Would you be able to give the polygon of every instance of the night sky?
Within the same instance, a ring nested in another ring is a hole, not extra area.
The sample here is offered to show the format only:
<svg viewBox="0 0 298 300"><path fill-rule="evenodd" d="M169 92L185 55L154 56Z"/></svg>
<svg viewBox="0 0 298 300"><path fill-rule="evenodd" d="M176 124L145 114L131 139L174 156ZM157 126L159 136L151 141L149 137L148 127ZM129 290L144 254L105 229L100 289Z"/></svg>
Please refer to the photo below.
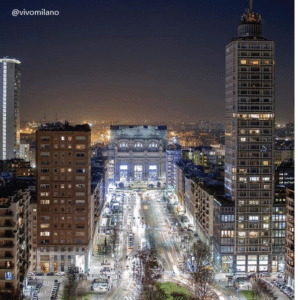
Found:
<svg viewBox="0 0 298 300"><path fill-rule="evenodd" d="M21 120L43 120L45 112L48 120L54 120L57 112L58 119L80 121L98 118L130 119L165 122L175 120L196 122L201 119L224 121L225 83L225 47L236 35L241 16L247 6L247 0L206 1L194 0L144 0L52 1L13 1L3 0L0 15L1 30L0 55L17 58L22 61L21 98ZM294 0L254 0L254 9L263 16L263 37L276 41L276 121L293 121L294 89ZM59 10L59 16L12 16L12 9L43 10Z"/></svg>

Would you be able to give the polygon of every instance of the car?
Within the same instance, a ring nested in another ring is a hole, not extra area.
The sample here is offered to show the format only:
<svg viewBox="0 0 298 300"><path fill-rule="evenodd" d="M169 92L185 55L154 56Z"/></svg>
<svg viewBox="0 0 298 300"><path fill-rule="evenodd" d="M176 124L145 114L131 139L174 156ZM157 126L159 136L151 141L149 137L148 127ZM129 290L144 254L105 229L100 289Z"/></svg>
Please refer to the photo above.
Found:
<svg viewBox="0 0 298 300"><path fill-rule="evenodd" d="M55 278L54 283L58 283L58 280L56 279Z"/></svg>
<svg viewBox="0 0 298 300"><path fill-rule="evenodd" d="M59 272L55 273L56 276L60 276L65 275L65 272Z"/></svg>
<svg viewBox="0 0 298 300"><path fill-rule="evenodd" d="M54 272L50 272L46 274L48 275L46 276L54 276Z"/></svg>
<svg viewBox="0 0 298 300"><path fill-rule="evenodd" d="M262 273L260 273L260 276L263 277L269 277L272 275L270 273L266 272Z"/></svg>
<svg viewBox="0 0 298 300"><path fill-rule="evenodd" d="M34 291L34 293L38 294L40 290L38 289L40 288L35 288Z"/></svg>
<svg viewBox="0 0 298 300"><path fill-rule="evenodd" d="M37 275L35 276L43 276L45 274L41 272L39 272L35 274Z"/></svg>
<svg viewBox="0 0 298 300"><path fill-rule="evenodd" d="M29 271L28 276L35 276L35 273L34 272L30 272Z"/></svg>

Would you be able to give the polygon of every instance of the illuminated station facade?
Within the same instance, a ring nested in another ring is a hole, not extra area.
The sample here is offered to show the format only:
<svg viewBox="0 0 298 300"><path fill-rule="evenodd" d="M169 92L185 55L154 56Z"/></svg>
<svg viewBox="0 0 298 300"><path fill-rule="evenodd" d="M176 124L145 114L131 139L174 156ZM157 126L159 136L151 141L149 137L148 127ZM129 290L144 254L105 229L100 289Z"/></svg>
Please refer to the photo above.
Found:
<svg viewBox="0 0 298 300"><path fill-rule="evenodd" d="M167 139L167 126L141 125L125 125L113 126L110 127L110 138L108 151L109 163L108 172L109 180L109 184L118 185L122 182L126 186L127 186L134 182L142 182L147 184L160 182L161 183L165 181L165 166Z"/></svg>

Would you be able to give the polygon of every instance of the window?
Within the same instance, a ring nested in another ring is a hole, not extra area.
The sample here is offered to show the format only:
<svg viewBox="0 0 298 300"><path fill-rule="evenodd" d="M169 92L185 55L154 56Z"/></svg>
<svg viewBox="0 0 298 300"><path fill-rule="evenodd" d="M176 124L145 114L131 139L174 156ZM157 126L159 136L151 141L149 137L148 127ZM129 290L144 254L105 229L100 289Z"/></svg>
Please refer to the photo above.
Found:
<svg viewBox="0 0 298 300"><path fill-rule="evenodd" d="M40 204L50 204L50 200L40 200Z"/></svg>
<svg viewBox="0 0 298 300"><path fill-rule="evenodd" d="M46 231L44 232L40 232L40 236L50 236L50 232Z"/></svg>
<svg viewBox="0 0 298 300"><path fill-rule="evenodd" d="M61 141L64 141L65 139L65 137L63 136L61 136Z"/></svg>
<svg viewBox="0 0 298 300"><path fill-rule="evenodd" d="M48 136L43 136L42 138L41 136L41 141L50 141L50 137Z"/></svg>
<svg viewBox="0 0 298 300"><path fill-rule="evenodd" d="M76 188L79 189L85 189L85 184L76 184Z"/></svg>
<svg viewBox="0 0 298 300"><path fill-rule="evenodd" d="M243 65L247 64L247 60L242 60L241 59L240 64Z"/></svg>
<svg viewBox="0 0 298 300"><path fill-rule="evenodd" d="M85 200L76 200L76 204L81 205L85 205Z"/></svg>
<svg viewBox="0 0 298 300"><path fill-rule="evenodd" d="M42 173L49 173L49 168L41 168L40 171Z"/></svg>
<svg viewBox="0 0 298 300"><path fill-rule="evenodd" d="M85 173L86 171L86 169L84 168L78 168L77 170L76 168L76 173Z"/></svg>
<svg viewBox="0 0 298 300"><path fill-rule="evenodd" d="M144 145L140 142L136 142L135 144L135 148L142 148L143 146Z"/></svg>
<svg viewBox="0 0 298 300"><path fill-rule="evenodd" d="M84 157L86 155L83 153L76 153L76 157Z"/></svg>
<svg viewBox="0 0 298 300"><path fill-rule="evenodd" d="M128 148L128 143L124 142L122 142L119 144L119 148Z"/></svg>
<svg viewBox="0 0 298 300"><path fill-rule="evenodd" d="M85 232L75 232L75 235L78 236L85 236Z"/></svg>
<svg viewBox="0 0 298 300"><path fill-rule="evenodd" d="M49 189L50 187L50 185L48 184L40 184L40 188L43 189Z"/></svg>
<svg viewBox="0 0 298 300"><path fill-rule="evenodd" d="M50 193L48 192L41 192L40 195L40 196L44 197L42 196L50 196Z"/></svg>
<svg viewBox="0 0 298 300"><path fill-rule="evenodd" d="M49 228L50 226L50 224L40 224L40 228Z"/></svg>
<svg viewBox="0 0 298 300"><path fill-rule="evenodd" d="M250 63L252 65L259 65L260 64L260 60L251 60Z"/></svg>
<svg viewBox="0 0 298 300"><path fill-rule="evenodd" d="M82 150L80 149L85 149L85 145L83 143L82 145L80 144L78 145L76 145L76 149Z"/></svg>
<svg viewBox="0 0 298 300"><path fill-rule="evenodd" d="M76 196L85 196L85 192L76 192Z"/></svg>
<svg viewBox="0 0 298 300"><path fill-rule="evenodd" d="M259 216L249 216L249 221L259 221Z"/></svg>
<svg viewBox="0 0 298 300"><path fill-rule="evenodd" d="M76 140L86 140L86 137L84 136L76 136Z"/></svg>
<svg viewBox="0 0 298 300"><path fill-rule="evenodd" d="M68 141L71 141L72 139L73 138L69 136L68 139Z"/></svg>

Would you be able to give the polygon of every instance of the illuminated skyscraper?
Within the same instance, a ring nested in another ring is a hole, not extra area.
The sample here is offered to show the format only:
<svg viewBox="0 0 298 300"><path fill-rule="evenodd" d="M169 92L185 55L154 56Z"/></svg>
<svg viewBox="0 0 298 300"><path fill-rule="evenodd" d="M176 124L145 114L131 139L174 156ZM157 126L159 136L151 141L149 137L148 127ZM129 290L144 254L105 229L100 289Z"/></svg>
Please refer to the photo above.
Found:
<svg viewBox="0 0 298 300"><path fill-rule="evenodd" d="M20 80L21 76L20 67L20 61L13 59L4 58L0 60L0 129L0 159L2 160L15 158L17 156L20 138L19 134L20 126Z"/></svg>
<svg viewBox="0 0 298 300"><path fill-rule="evenodd" d="M226 47L226 140L225 173L225 187L226 193L235 203L235 231L230 238L234 239L234 272L254 272L271 271L271 265L274 259L271 255L271 217L274 194L273 137L274 124L275 74L274 69L275 43L263 37L262 32L261 16L253 10L253 1L250 0L247 10L242 16L241 22L238 28L238 37L233 39Z"/></svg>

